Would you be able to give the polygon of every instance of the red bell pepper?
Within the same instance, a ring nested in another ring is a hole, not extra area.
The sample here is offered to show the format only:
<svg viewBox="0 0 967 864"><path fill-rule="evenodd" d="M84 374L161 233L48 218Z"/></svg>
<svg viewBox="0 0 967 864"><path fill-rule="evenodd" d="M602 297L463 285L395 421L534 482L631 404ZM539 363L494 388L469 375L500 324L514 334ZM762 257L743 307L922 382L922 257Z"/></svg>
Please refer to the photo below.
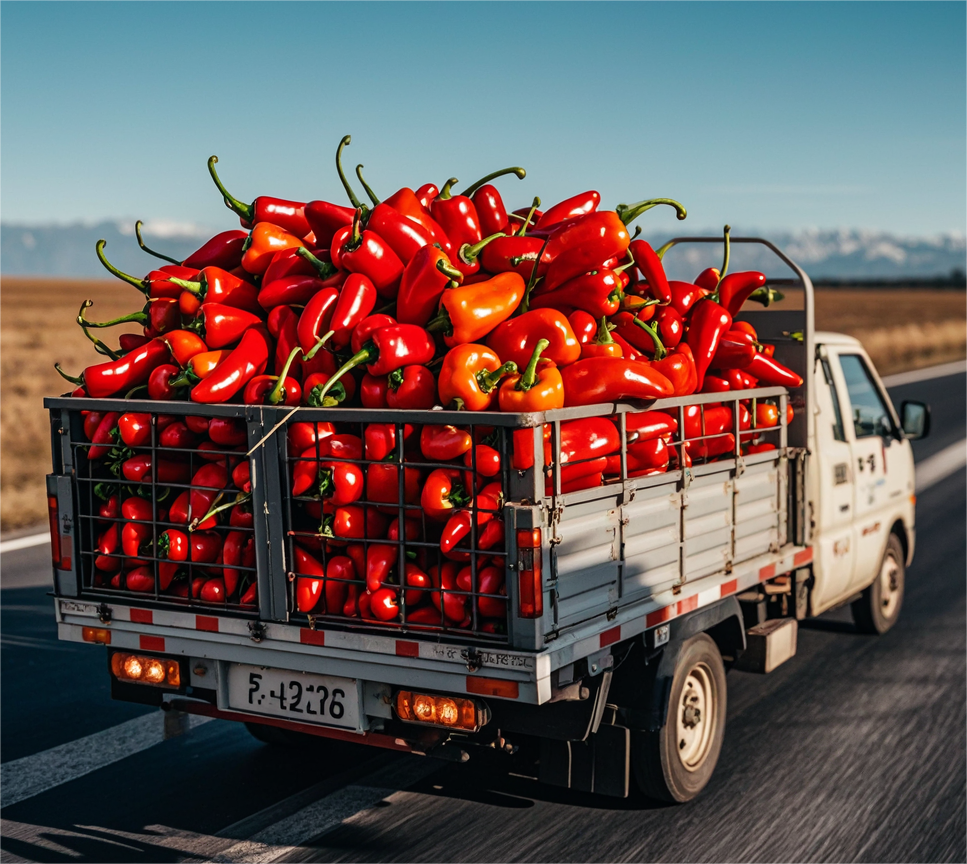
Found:
<svg viewBox="0 0 967 864"><path fill-rule="evenodd" d="M566 316L555 309L546 308L530 311L501 323L488 335L486 343L504 361L512 361L522 368L528 365L538 341L545 339L548 343L541 355L561 368L579 359L581 355L581 347Z"/></svg>
<svg viewBox="0 0 967 864"><path fill-rule="evenodd" d="M446 234L455 250L465 244L473 245L481 241L482 235L479 218L472 200L465 195L452 195L451 188L458 180L451 177L430 204L430 214Z"/></svg>
<svg viewBox="0 0 967 864"><path fill-rule="evenodd" d="M425 459L431 462L448 462L466 454L471 449L473 442L470 433L451 425L437 426L427 424L422 427L420 437L420 449Z"/></svg>
<svg viewBox="0 0 967 864"><path fill-rule="evenodd" d="M433 375L426 367L418 365L409 365L390 373L387 379L386 402L387 407L394 409L417 410L429 410L436 402L437 382Z"/></svg>
<svg viewBox="0 0 967 864"><path fill-rule="evenodd" d="M338 267L367 276L372 282L380 296L393 300L397 295L400 281L404 268L403 262L383 239L373 231L360 229L361 210L358 210L351 226L339 229L334 236L331 245L331 255L333 263Z"/></svg>
<svg viewBox="0 0 967 864"><path fill-rule="evenodd" d="M461 482L462 472L457 470L447 469L435 469L428 477L422 491L421 500L422 507L428 518L437 521L445 522L456 509L467 505L470 499Z"/></svg>

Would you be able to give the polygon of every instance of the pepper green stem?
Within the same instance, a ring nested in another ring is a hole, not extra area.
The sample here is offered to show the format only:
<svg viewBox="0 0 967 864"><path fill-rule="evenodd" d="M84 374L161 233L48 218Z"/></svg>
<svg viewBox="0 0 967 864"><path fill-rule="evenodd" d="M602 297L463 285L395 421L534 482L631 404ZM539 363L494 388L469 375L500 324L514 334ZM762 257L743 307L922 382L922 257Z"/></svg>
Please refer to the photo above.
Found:
<svg viewBox="0 0 967 864"><path fill-rule="evenodd" d="M455 177L451 177L446 182L437 197L442 200L449 200L452 196L452 186L460 181Z"/></svg>
<svg viewBox="0 0 967 864"><path fill-rule="evenodd" d="M202 280L196 281L185 280L175 277L171 277L167 280L191 293L202 297L207 290L207 286L206 282Z"/></svg>
<svg viewBox="0 0 967 864"><path fill-rule="evenodd" d="M673 199L665 198L658 198L642 201L632 205L619 205L616 210L622 222L627 225L639 216L648 210L661 204L669 205L675 209L678 220L683 220L687 217L687 212L683 205Z"/></svg>
<svg viewBox="0 0 967 864"><path fill-rule="evenodd" d="M539 197L535 196L532 202L532 205L528 213L526 218L522 224L517 236L525 236L527 227L529 226L536 210L541 205L541 200Z"/></svg>
<svg viewBox="0 0 967 864"><path fill-rule="evenodd" d="M656 330L646 323L637 318L633 318L634 323L646 332L653 341L655 350L655 360L661 360L666 356L667 352Z"/></svg>
<svg viewBox="0 0 967 864"><path fill-rule="evenodd" d="M180 266L182 262L160 253L154 251L145 245L141 232L143 221L137 220L135 224L135 231L138 244L142 250L151 255L158 258Z"/></svg>
<svg viewBox="0 0 967 864"><path fill-rule="evenodd" d="M148 386L145 384L139 385L132 388L125 394L124 399L131 399L134 395L136 393L142 390L147 390Z"/></svg>
<svg viewBox="0 0 967 864"><path fill-rule="evenodd" d="M318 352L334 334L335 330L330 330L319 339L318 341L308 353L303 355L303 360L307 362L313 359ZM286 371L288 366L292 359L290 354L290 357L286 365ZM294 352L297 349L293 349Z"/></svg>
<svg viewBox="0 0 967 864"><path fill-rule="evenodd" d="M290 368L297 354L301 352L301 348L297 345L291 351L282 370L281 371L273 388L268 394L265 400L267 404L276 405L285 398L285 393L284 384Z"/></svg>
<svg viewBox="0 0 967 864"><path fill-rule="evenodd" d="M730 231L731 229L729 225L724 225L724 244L723 263L715 289L713 293L715 301L718 302L719 296L719 286L726 275L728 270L730 259Z"/></svg>
<svg viewBox="0 0 967 864"><path fill-rule="evenodd" d="M520 167L510 167L492 173L485 176L469 186L460 194L468 197L474 193L478 188L496 178L510 174L515 174L520 179L526 178L526 170Z"/></svg>
<svg viewBox="0 0 967 864"><path fill-rule="evenodd" d="M92 305L92 301L87 300L83 303L76 319L76 323L83 328L104 328L113 326L124 323L146 323L149 318L148 312L144 310L132 313L107 322L91 322L85 319L83 314L85 309Z"/></svg>
<svg viewBox="0 0 967 864"><path fill-rule="evenodd" d="M611 336L611 331L615 327L609 323L606 316L602 316L600 320L595 339L595 344L611 344L615 342Z"/></svg>
<svg viewBox="0 0 967 864"><path fill-rule="evenodd" d="M203 517L194 519L188 529L189 533L193 532L196 528L218 513L244 503L252 498L252 492L238 494L233 500L209 510ZM221 493L215 500L214 504L221 498L224 493Z"/></svg>
<svg viewBox="0 0 967 864"><path fill-rule="evenodd" d="M534 351L523 373L515 385L515 389L519 391L527 391L533 387L537 381L537 367L541 354L550 344L549 340L541 338L537 343Z"/></svg>
<svg viewBox="0 0 967 864"><path fill-rule="evenodd" d="M223 197L225 205L247 222L251 223L254 217L254 206L245 204L232 196L225 188L215 170L214 165L219 161L217 156L213 155L208 161L208 166L209 172L216 185Z"/></svg>
<svg viewBox="0 0 967 864"><path fill-rule="evenodd" d="M545 240L536 258L527 284L525 289L524 296L519 308L519 314L525 314L529 309L529 299L533 290L537 283L538 279L537 275L539 266L550 239L550 236Z"/></svg>
<svg viewBox="0 0 967 864"><path fill-rule="evenodd" d="M334 374L326 383L319 394L318 398L321 403L327 394L342 377L353 369L360 365L373 362L378 358L379 354L378 350L373 342L368 342L339 369Z"/></svg>
<svg viewBox="0 0 967 864"><path fill-rule="evenodd" d="M82 301L76 320L81 327L85 335L94 345L97 352L114 360L120 359L121 354L112 350L104 343L87 330L88 323L84 317L84 313L86 309L93 305L93 301L89 299Z"/></svg>
<svg viewBox="0 0 967 864"><path fill-rule="evenodd" d="M660 260L663 259L664 254L676 244L676 240L671 240L657 249L656 254Z"/></svg>
<svg viewBox="0 0 967 864"><path fill-rule="evenodd" d="M380 204L380 199L375 194L363 177L362 172L363 164L356 165L356 174L369 198L374 206Z"/></svg>
<svg viewBox="0 0 967 864"><path fill-rule="evenodd" d="M333 386L330 393L324 397L320 395L324 389L324 385L318 385L311 391L306 400L308 407L334 407L345 401L347 397L347 392L343 383L340 381Z"/></svg>
<svg viewBox="0 0 967 864"><path fill-rule="evenodd" d="M752 292L747 299L761 304L767 307L774 302L778 302L784 299L784 294L776 289L769 287L762 287Z"/></svg>
<svg viewBox="0 0 967 864"><path fill-rule="evenodd" d="M85 383L83 377L75 377L68 374L63 370L59 363L55 363L54 368L65 380L78 386L84 386Z"/></svg>
<svg viewBox="0 0 967 864"><path fill-rule="evenodd" d="M451 335L453 331L452 323L446 306L442 306L436 316L428 321L424 328L431 333L438 332L442 332L446 335Z"/></svg>
<svg viewBox="0 0 967 864"><path fill-rule="evenodd" d="M358 208L355 213L352 224L352 233L350 243L346 246L351 250L356 250L361 244L361 221L363 213L362 208Z"/></svg>
<svg viewBox="0 0 967 864"><path fill-rule="evenodd" d="M316 269L320 277L324 279L329 278L337 272L337 268L330 263L322 261L317 257L306 247L298 247L295 252L302 257Z"/></svg>
<svg viewBox="0 0 967 864"><path fill-rule="evenodd" d="M461 282L464 278L463 273L456 268L445 258L440 258L437 263L436 266L439 271L455 282Z"/></svg>
<svg viewBox="0 0 967 864"><path fill-rule="evenodd" d="M168 384L170 387L175 388L186 386L193 386L201 380L192 370L189 365L178 374L169 379Z"/></svg>
<svg viewBox="0 0 967 864"><path fill-rule="evenodd" d="M467 244L463 244L458 251L458 257L465 265L473 265L481 252L487 245L496 239L507 236L502 232L497 232L473 245Z"/></svg>
<svg viewBox="0 0 967 864"><path fill-rule="evenodd" d="M346 135L341 140L336 152L336 164L338 175L351 202L357 210L363 206L356 196L345 175L341 163L341 155L344 147L351 143L351 135Z"/></svg>
<svg viewBox="0 0 967 864"><path fill-rule="evenodd" d="M517 364L512 361L508 361L492 372L485 369L478 372L475 376L481 389L485 393L489 393L498 385L502 378L507 375L516 373L518 370Z"/></svg>
<svg viewBox="0 0 967 864"><path fill-rule="evenodd" d="M150 287L147 280L140 280L121 271L109 262L104 254L103 250L106 245L106 240L101 239L96 242L96 253L103 266L113 275L122 280L127 282L137 288L143 293L148 294Z"/></svg>

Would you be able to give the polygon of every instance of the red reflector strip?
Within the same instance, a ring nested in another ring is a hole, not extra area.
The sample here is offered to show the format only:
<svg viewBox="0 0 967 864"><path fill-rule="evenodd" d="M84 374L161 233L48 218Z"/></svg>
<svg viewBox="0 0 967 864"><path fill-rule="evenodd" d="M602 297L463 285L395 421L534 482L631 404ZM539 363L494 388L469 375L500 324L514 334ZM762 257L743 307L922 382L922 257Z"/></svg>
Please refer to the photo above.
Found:
<svg viewBox="0 0 967 864"><path fill-rule="evenodd" d="M487 696L493 696L517 699L519 694L519 682L473 676L466 676L466 688L468 693Z"/></svg>
<svg viewBox="0 0 967 864"><path fill-rule="evenodd" d="M400 640L396 640L395 647L395 652L397 656L410 657L419 657L419 643L415 642Z"/></svg>
<svg viewBox="0 0 967 864"><path fill-rule="evenodd" d="M219 632L219 623L217 618L208 616L196 615L196 630L212 632Z"/></svg>
<svg viewBox="0 0 967 864"><path fill-rule="evenodd" d="M600 634L600 647L603 648L615 643L619 641L621 637L621 627L618 625Z"/></svg>
<svg viewBox="0 0 967 864"><path fill-rule="evenodd" d="M776 576L776 567L774 563L760 569L759 574L759 582L766 581Z"/></svg>
<svg viewBox="0 0 967 864"><path fill-rule="evenodd" d="M650 628L671 619L671 607L667 606L649 613L646 617L646 627Z"/></svg>
<svg viewBox="0 0 967 864"><path fill-rule="evenodd" d="M165 651L165 641L164 637L144 635L140 635L139 640L139 645L141 650L156 651Z"/></svg>
<svg viewBox="0 0 967 864"><path fill-rule="evenodd" d="M130 611L130 620L134 623L153 624L153 612L149 610L133 608Z"/></svg>
<svg viewBox="0 0 967 864"><path fill-rule="evenodd" d="M813 561L813 551L812 547L809 547L796 553L794 557L794 566L800 567Z"/></svg>
<svg viewBox="0 0 967 864"><path fill-rule="evenodd" d="M725 597L736 592L737 590L737 580L733 579L722 584L720 592L720 597Z"/></svg>
<svg viewBox="0 0 967 864"><path fill-rule="evenodd" d="M300 632L300 643L305 644L319 646L325 646L325 633L326 632L304 628Z"/></svg>
<svg viewBox="0 0 967 864"><path fill-rule="evenodd" d="M698 595L693 595L680 601L678 601L677 607L677 614L680 615L698 608Z"/></svg>
<svg viewBox="0 0 967 864"><path fill-rule="evenodd" d="M69 571L72 569L72 538L70 535L60 534L60 570Z"/></svg>

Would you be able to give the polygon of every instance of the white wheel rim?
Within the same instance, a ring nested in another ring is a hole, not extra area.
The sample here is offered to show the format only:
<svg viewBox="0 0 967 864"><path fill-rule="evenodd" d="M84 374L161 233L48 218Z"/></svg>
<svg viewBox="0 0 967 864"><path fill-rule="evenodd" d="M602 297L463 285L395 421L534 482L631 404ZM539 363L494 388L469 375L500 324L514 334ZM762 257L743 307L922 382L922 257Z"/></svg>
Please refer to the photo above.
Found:
<svg viewBox="0 0 967 864"><path fill-rule="evenodd" d="M885 557L881 566L880 577L881 613L888 620L894 616L899 602L901 586L899 582L900 568L893 555L888 553Z"/></svg>
<svg viewBox="0 0 967 864"><path fill-rule="evenodd" d="M676 712L676 750L683 766L690 772L698 770L707 758L711 745L718 707L711 669L704 663L699 663L688 671Z"/></svg>

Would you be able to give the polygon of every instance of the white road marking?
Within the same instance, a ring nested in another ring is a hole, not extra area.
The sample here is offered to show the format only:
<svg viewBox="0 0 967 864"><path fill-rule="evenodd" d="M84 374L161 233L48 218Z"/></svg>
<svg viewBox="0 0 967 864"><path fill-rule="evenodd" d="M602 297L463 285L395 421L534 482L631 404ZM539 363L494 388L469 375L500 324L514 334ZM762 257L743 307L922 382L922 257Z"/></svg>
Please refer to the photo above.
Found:
<svg viewBox="0 0 967 864"><path fill-rule="evenodd" d="M896 374L882 378L883 385L888 388L959 374L967 372L967 359L939 365Z"/></svg>
<svg viewBox="0 0 967 864"><path fill-rule="evenodd" d="M0 765L0 807L11 806L55 787L83 776L161 743L163 739L163 713L158 711L38 753ZM196 727L214 718L190 716L190 726Z"/></svg>
<svg viewBox="0 0 967 864"><path fill-rule="evenodd" d="M916 476L916 492L919 494L952 474L963 470L967 464L967 439L963 439L916 464L915 468Z"/></svg>
<svg viewBox="0 0 967 864"><path fill-rule="evenodd" d="M41 533L15 538L0 542L0 554L15 551L40 545L50 542L50 535L48 530Z"/></svg>
<svg viewBox="0 0 967 864"><path fill-rule="evenodd" d="M244 840L234 844L213 857L211 861L226 864L241 862L248 864L264 864L275 861L382 801L444 767L446 763L435 759L412 756L405 757L359 781L312 803L288 817Z"/></svg>

